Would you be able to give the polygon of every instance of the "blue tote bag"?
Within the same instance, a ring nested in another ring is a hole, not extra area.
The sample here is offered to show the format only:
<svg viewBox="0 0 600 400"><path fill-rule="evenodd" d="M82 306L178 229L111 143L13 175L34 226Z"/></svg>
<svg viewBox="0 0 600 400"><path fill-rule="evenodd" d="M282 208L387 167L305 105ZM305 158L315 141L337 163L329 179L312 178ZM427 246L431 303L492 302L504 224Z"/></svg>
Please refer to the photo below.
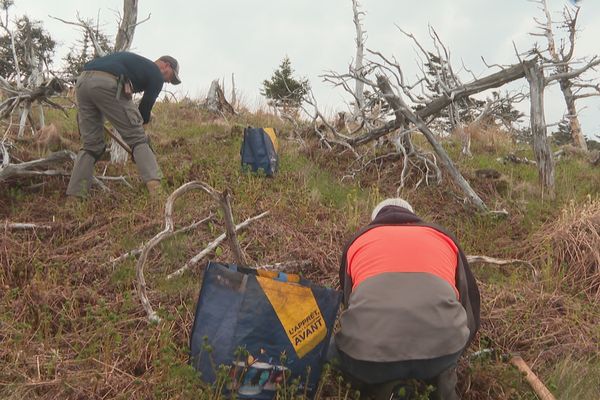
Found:
<svg viewBox="0 0 600 400"><path fill-rule="evenodd" d="M209 262L203 280L190 339L190 361L205 382L214 383L217 378L216 370L224 368L229 377L225 390L239 398L272 399L279 385L297 380L300 391L312 395L318 383L342 295L337 291L315 285L295 275L259 270Z"/></svg>

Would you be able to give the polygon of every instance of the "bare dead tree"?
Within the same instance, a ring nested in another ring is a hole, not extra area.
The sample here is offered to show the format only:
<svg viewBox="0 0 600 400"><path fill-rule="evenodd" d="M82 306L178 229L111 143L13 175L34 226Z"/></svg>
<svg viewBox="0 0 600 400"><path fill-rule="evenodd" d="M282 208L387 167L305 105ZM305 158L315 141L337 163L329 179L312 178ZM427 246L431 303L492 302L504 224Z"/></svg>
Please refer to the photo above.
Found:
<svg viewBox="0 0 600 400"><path fill-rule="evenodd" d="M379 156L389 159L403 159L401 185L403 185L411 156L420 159L428 172L438 169L437 177L441 177L437 164L438 159L470 202L483 212L486 206L453 164L433 132L440 115L445 116L452 126L460 128L465 117L461 114L461 108L465 108L469 122L496 118L508 121L520 115L512 110L511 101L523 101L525 94L500 96L496 91L487 101L470 101L469 97L487 90L500 87L510 82L527 77L529 82L532 112L531 121L537 164L543 189L551 194L553 189L554 175L552 155L548 147L542 97L545 86L554 81L570 78L597 65L600 60L593 59L581 68L572 70L567 73L556 73L546 78L538 68L544 66L536 55L531 59L507 66L493 65L501 70L478 79L471 73L473 80L464 84L452 65L450 52L434 29L430 27L429 31L434 50L426 50L412 34L402 31L415 44L421 72L413 82L407 81L399 62L393 57L387 57L379 52L367 50L371 57L363 63L360 75L351 65L347 74L332 72L324 75L324 80L342 88L354 98L355 104L359 104L352 82L360 81L373 92L361 110L362 124L354 132L344 134L340 131L342 124L329 124L316 107L316 101L306 101L315 108L312 120L320 140L330 148L339 145L353 150L358 160L365 160L356 150L359 146L389 135L397 135L391 140L398 152ZM415 149L411 141L411 133L415 130L421 131L434 149L431 157L422 157L423 153ZM375 118L369 115L369 107L373 107L373 99L384 101L387 107ZM463 135L463 154L470 154L470 137ZM482 107L476 112L470 110L475 106ZM371 161L367 160L362 165L366 165ZM463 65L465 71L470 71Z"/></svg>
<svg viewBox="0 0 600 400"><path fill-rule="evenodd" d="M362 75L364 54L365 34L361 24L361 17L365 15L365 12L359 10L360 5L358 0L352 0L353 17L356 33L356 55L354 65L354 72L358 75ZM364 83L360 80L356 80L355 85L356 102L354 112L354 116L356 117L360 115L360 111L364 106Z"/></svg>
<svg viewBox="0 0 600 400"><path fill-rule="evenodd" d="M537 62L531 62L523 64L527 80L530 86L530 118L531 130L533 137L533 147L538 168L540 183L543 191L546 190L553 197L554 179L554 163L547 136L547 129L544 112L544 90L546 85L543 70Z"/></svg>
<svg viewBox="0 0 600 400"><path fill-rule="evenodd" d="M123 5L123 14L120 18L120 22L115 40L115 44L114 47L115 51L124 51L130 49L133 41L136 26L139 25L137 18L138 0L124 0Z"/></svg>
<svg viewBox="0 0 600 400"><path fill-rule="evenodd" d="M415 110L416 115L425 120L432 118L453 102L487 90L501 87L508 83L525 77L525 72L522 64L518 63L504 67L499 71L478 79L473 80L453 89L448 93L443 93L437 97L431 98L420 98L412 92L421 85L420 79L410 85L405 79L404 74L398 62L393 59L388 59L379 52L368 50L372 55L377 57L376 61L370 63L369 69L370 73L379 66L384 66L385 71L394 74L394 81L411 102L421 106ZM388 120L384 122L380 119L378 125L371 129L360 130L347 141L353 146L363 145L378 139L400 128L401 121L395 120ZM333 72L325 75L325 80L333 83L337 86L344 86L340 81L350 78L355 79L352 74L340 74Z"/></svg>
<svg viewBox="0 0 600 400"><path fill-rule="evenodd" d="M212 81L206 100L206 108L211 112L225 116L225 114L235 114L233 106L227 101L222 88L220 84L218 78Z"/></svg>
<svg viewBox="0 0 600 400"><path fill-rule="evenodd" d="M535 46L532 52L544 60L544 68L552 70L560 87L566 105L571 134L574 145L587 151L587 144L580 125L576 104L577 100L588 97L600 95L600 82L589 79L584 79L581 75L600 64L600 59L596 55L591 59L573 59L577 32L577 23L580 9L577 5L570 7L565 5L562 12L562 19L558 24L559 29L566 30L567 38L561 40L558 46L556 42L556 31L554 27L557 23L553 20L546 0L534 0L544 15L544 19L533 18L538 26L539 32L535 32L530 35L545 37L548 46L542 50ZM575 69L579 72L574 74Z"/></svg>
<svg viewBox="0 0 600 400"><path fill-rule="evenodd" d="M232 73L231 78L231 82L232 86L231 91L231 105L234 110L237 106L237 95L236 90L234 73Z"/></svg>
<svg viewBox="0 0 600 400"><path fill-rule="evenodd" d="M24 60L19 60L15 43L15 36L18 28L11 29L9 19L10 3L3 8L4 14L0 21L0 28L5 32L9 39L15 72L11 83L8 77L0 77L0 90L2 101L0 105L0 120L4 120L14 112L20 110L18 137L23 137L28 120L34 133L35 125L31 113L33 105L37 104L39 108L39 115L40 127L45 126L43 104L62 109L62 107L52 101L50 97L64 90L64 85L56 78L46 81L44 75L45 60L37 53L30 34L24 41ZM22 71L20 66L21 62L26 66L26 70Z"/></svg>
<svg viewBox="0 0 600 400"><path fill-rule="evenodd" d="M377 117L376 121L368 117L368 109L361 110L365 122L369 121L372 128L366 128L366 123L350 135L339 134L331 123L321 122L331 134L328 138L321 134L321 139L333 144L329 138L334 137L337 141L353 148L390 134L397 135L392 141L403 162L400 189L404 183L409 166L415 166L415 159L424 167L421 171L425 171L425 179L435 177L438 183L441 179L441 174L436 162L441 159L441 164L465 194L467 199L482 211L487 209L482 201L458 171L444 150L439 144L429 124L439 116L440 111L449 108L448 114L459 125L460 120L456 105L462 102L468 107L468 96L490 89L498 87L525 76L525 71L521 63L505 67L500 71L464 84L454 71L450 63L450 53L440 40L434 29L430 28L430 32L435 48L434 52L426 51L411 33L402 32L416 43L425 65L435 62L443 64L444 68L434 70L437 74L434 81L424 73L412 84L406 80L401 66L395 58L389 58L378 52L367 50L372 56L363 67L363 74L358 74L351 66L347 75L331 72L324 76L325 80L332 83L337 87L341 87L356 98L350 83L356 80L360 80L373 91L372 96L386 102L388 110ZM416 129L424 134L434 150L429 157L419 149L415 149L409 136ZM503 103L498 95L488 100L486 106L475 119L485 117L501 109ZM405 96L412 106L405 102L401 96ZM382 157L390 156L394 157L393 153ZM317 114L323 122L322 115ZM468 151L468 143L464 146Z"/></svg>
<svg viewBox="0 0 600 400"><path fill-rule="evenodd" d="M31 107L33 103L46 104L54 108L60 109L64 112L66 112L63 107L51 100L51 97L60 93L64 90L64 84L59 80L55 78L49 81L43 83L37 87L23 87L19 88L17 85L13 85L0 76L0 90L6 95L0 104L0 120L7 118L14 112L21 107L22 111L19 121L19 138L23 135L25 124L28 118Z"/></svg>

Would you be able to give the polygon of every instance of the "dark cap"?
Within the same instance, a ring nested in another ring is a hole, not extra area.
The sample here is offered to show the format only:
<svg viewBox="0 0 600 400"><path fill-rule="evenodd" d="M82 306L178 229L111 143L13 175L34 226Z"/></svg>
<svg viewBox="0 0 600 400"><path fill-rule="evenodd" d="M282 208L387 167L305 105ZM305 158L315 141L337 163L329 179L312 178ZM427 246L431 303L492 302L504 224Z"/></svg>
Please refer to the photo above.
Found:
<svg viewBox="0 0 600 400"><path fill-rule="evenodd" d="M176 59L170 56L167 55L160 57L159 60L168 63L171 67L173 71L174 72L173 77L170 83L174 85L177 85L181 83L181 81L179 77L179 65Z"/></svg>

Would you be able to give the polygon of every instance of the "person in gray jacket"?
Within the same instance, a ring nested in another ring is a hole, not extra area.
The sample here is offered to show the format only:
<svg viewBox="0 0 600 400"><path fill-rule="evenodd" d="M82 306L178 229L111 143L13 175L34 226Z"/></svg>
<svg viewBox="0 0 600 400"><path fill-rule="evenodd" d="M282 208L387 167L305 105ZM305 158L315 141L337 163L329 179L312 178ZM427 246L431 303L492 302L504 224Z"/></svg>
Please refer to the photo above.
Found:
<svg viewBox="0 0 600 400"><path fill-rule="evenodd" d="M178 62L172 56L162 56L156 62L130 52L117 52L91 61L86 64L76 83L76 96L79 110L77 118L82 142L82 147L77 156L66 193L70 196L83 197L89 193L95 164L105 151L105 143L104 120L107 119L116 129L130 148L139 173L151 194L155 193L160 187L161 172L143 126L150 121L152 108L166 81L175 85L180 83ZM132 93L144 92L138 107L132 102Z"/></svg>
<svg viewBox="0 0 600 400"><path fill-rule="evenodd" d="M357 232L344 248L340 269L340 282L343 292L344 309L340 317L340 329L335 336L331 356L337 360L340 368L351 381L360 384L363 390L374 394L376 398L389 399L392 389L402 380L415 379L431 384L435 389L430 398L435 399L454 400L459 398L455 389L457 381L456 367L458 359L475 336L480 324L480 295L465 256L455 238L442 227L425 222L415 215L411 205L403 199L393 198L382 201L373 211L371 223Z"/></svg>

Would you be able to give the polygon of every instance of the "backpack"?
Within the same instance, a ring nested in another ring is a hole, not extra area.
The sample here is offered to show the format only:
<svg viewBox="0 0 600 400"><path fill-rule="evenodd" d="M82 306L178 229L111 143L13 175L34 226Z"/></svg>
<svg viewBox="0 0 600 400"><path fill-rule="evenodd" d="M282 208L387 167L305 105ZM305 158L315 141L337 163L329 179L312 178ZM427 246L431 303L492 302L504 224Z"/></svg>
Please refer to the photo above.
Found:
<svg viewBox="0 0 600 400"><path fill-rule="evenodd" d="M278 142L274 128L258 128L248 127L244 129L244 137L240 152L242 168L248 169L255 173L261 170L268 176L271 177L277 172L279 163L279 158L277 153L278 149Z"/></svg>

